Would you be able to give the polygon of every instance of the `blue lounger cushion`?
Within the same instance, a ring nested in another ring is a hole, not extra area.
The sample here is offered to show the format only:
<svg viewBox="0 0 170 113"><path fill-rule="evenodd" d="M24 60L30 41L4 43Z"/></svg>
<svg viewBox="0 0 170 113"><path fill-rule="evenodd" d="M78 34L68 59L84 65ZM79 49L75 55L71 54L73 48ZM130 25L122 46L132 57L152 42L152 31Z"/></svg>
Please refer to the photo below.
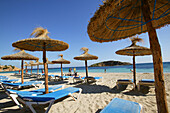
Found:
<svg viewBox="0 0 170 113"><path fill-rule="evenodd" d="M0 75L0 78L7 78L9 77L5 76Z"/></svg>
<svg viewBox="0 0 170 113"><path fill-rule="evenodd" d="M56 90L63 87L63 85L53 85L55 86L48 87L49 92ZM40 89L34 90L34 92L45 92L45 88Z"/></svg>
<svg viewBox="0 0 170 113"><path fill-rule="evenodd" d="M19 80L20 79L11 79L7 80L3 80L3 82L15 82Z"/></svg>
<svg viewBox="0 0 170 113"><path fill-rule="evenodd" d="M22 84L21 82L17 83L15 83L3 82L3 84L10 86L18 87L17 86L19 87L28 86L30 86L40 84L44 83L42 82L44 81L27 81L29 82L25 82Z"/></svg>
<svg viewBox="0 0 170 113"><path fill-rule="evenodd" d="M56 100L69 95L70 93L74 93L79 91L81 89L79 88L70 87L60 90L50 93L47 94L34 96L22 95L19 94L19 97L25 99L30 99L35 102L44 102L50 99L52 99Z"/></svg>
<svg viewBox="0 0 170 113"><path fill-rule="evenodd" d="M153 79L143 79L139 81L142 82L147 82L154 83L156 81Z"/></svg>
<svg viewBox="0 0 170 113"><path fill-rule="evenodd" d="M74 79L78 79L82 77L74 77Z"/></svg>
<svg viewBox="0 0 170 113"><path fill-rule="evenodd" d="M124 100L119 98L116 98L112 99L112 101L99 113L140 113L142 108L139 103L134 102L126 100Z"/></svg>
<svg viewBox="0 0 170 113"><path fill-rule="evenodd" d="M133 79L119 79L116 81L132 81L133 83Z"/></svg>
<svg viewBox="0 0 170 113"><path fill-rule="evenodd" d="M66 79L70 78L72 76L60 76L61 78Z"/></svg>
<svg viewBox="0 0 170 113"><path fill-rule="evenodd" d="M43 92L39 92L29 91L21 91L9 89L6 90L10 93L14 93L22 95L39 95L43 94Z"/></svg>
<svg viewBox="0 0 170 113"><path fill-rule="evenodd" d="M55 77L55 75L48 75L48 77Z"/></svg>
<svg viewBox="0 0 170 113"><path fill-rule="evenodd" d="M93 78L97 80L100 79L102 79L102 77L82 77L81 79L89 78Z"/></svg>
<svg viewBox="0 0 170 113"><path fill-rule="evenodd" d="M10 86L21 86L19 87L25 86L29 86L33 85L33 83L29 83L25 82L23 84L21 83L15 83L3 82L3 84Z"/></svg>
<svg viewBox="0 0 170 113"><path fill-rule="evenodd" d="M39 89L31 91L21 91L9 89L6 90L10 93L16 93L22 95L40 95L44 93L45 92L45 88L41 88L43 89ZM51 92L58 89L64 87L61 85L56 85L52 86L48 88L49 92Z"/></svg>

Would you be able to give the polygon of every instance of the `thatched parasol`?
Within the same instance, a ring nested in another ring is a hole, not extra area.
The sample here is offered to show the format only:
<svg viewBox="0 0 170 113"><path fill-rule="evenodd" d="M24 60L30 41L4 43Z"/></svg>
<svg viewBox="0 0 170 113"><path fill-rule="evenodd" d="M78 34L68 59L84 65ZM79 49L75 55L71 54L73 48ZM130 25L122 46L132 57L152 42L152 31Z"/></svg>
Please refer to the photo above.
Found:
<svg viewBox="0 0 170 113"><path fill-rule="evenodd" d="M38 60L39 58L34 56L27 53L23 50L17 53L5 56L1 57L1 59L6 60L21 60L21 82L24 83L23 76L23 64L24 60Z"/></svg>
<svg viewBox="0 0 170 113"><path fill-rule="evenodd" d="M28 71L27 67L31 65L30 64L29 65L26 61L24 65L25 67L25 72L27 75L27 69Z"/></svg>
<svg viewBox="0 0 170 113"><path fill-rule="evenodd" d="M33 66L37 66L33 64L35 62L31 61L30 60L29 64L31 67L31 74L32 76L32 72Z"/></svg>
<svg viewBox="0 0 170 113"><path fill-rule="evenodd" d="M160 28L168 24L170 24L170 1L168 0L106 0L105 2L94 15L94 17L92 17L88 26L88 33L91 40L99 42L105 42L114 41L133 36L137 34L140 34L148 31L150 43L150 47L153 57L154 70L155 82L155 88L158 111L159 112L168 113L168 108L166 100L165 83L164 84L163 68L161 50L160 46L155 29Z"/></svg>
<svg viewBox="0 0 170 113"><path fill-rule="evenodd" d="M20 40L16 42L13 43L12 46L15 47L26 50L31 51L43 51L43 59L45 74L45 93L48 93L48 72L46 56L46 51L62 51L68 49L69 45L66 43L62 41L56 40L49 38L47 34L50 32L46 31L48 30L41 27L40 27L38 28L37 28L32 32L31 37L34 33L35 34L35 38L31 38Z"/></svg>
<svg viewBox="0 0 170 113"><path fill-rule="evenodd" d="M63 59L63 54L58 55L62 57L56 60L52 61L52 63L61 64L61 76L63 76L63 73L62 64L70 64L70 61Z"/></svg>
<svg viewBox="0 0 170 113"><path fill-rule="evenodd" d="M97 60L98 58L99 57L89 54L88 55L88 51L89 49L85 47L84 47L80 49L84 51L84 53L82 55L74 57L75 60L84 60L85 61L86 73L86 77L88 77L88 73L87 60Z"/></svg>
<svg viewBox="0 0 170 113"><path fill-rule="evenodd" d="M135 44L139 41L142 41L142 39L138 38L133 38L131 39L132 43L131 45L123 49L116 51L116 54L122 55L133 56L133 75L135 87L136 87L136 71L135 60L135 56L139 56L150 55L152 54L150 49L148 48L137 45Z"/></svg>
<svg viewBox="0 0 170 113"><path fill-rule="evenodd" d="M37 74L39 74L39 65L43 65L43 63L41 62L38 61L40 60L36 60L36 62L30 62L30 65L33 66L37 66ZM48 63L47 62L47 64L48 64ZM47 65L47 67L48 67L48 66Z"/></svg>

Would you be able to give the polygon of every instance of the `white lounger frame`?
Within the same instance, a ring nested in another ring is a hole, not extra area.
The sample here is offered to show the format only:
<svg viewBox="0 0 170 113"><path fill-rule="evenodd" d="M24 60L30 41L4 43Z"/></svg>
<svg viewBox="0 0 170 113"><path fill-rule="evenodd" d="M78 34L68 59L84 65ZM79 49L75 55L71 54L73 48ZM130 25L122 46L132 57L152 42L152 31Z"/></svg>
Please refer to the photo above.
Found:
<svg viewBox="0 0 170 113"><path fill-rule="evenodd" d="M116 84L118 90L119 88L118 84L129 85L129 84L133 85L133 88L135 88L135 84L131 81L117 81Z"/></svg>
<svg viewBox="0 0 170 113"><path fill-rule="evenodd" d="M152 83L139 81L137 85L138 91L140 91L140 85L149 86L155 86L155 83Z"/></svg>

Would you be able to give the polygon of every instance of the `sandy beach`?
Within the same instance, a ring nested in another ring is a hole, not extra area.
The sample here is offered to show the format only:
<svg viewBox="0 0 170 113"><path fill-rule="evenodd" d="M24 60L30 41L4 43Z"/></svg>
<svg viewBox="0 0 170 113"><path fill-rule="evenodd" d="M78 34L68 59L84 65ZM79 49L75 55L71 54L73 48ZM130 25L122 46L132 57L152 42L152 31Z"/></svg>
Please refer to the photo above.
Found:
<svg viewBox="0 0 170 113"><path fill-rule="evenodd" d="M99 112L115 97L132 101L142 104L144 112L147 113L156 113L157 111L156 99L155 94L155 88L153 87L149 87L145 86L141 87L141 91L134 91L132 90L132 86L130 84L126 89L120 88L119 91L116 87L116 83L117 79L128 78L128 79L132 79L132 73L89 73L90 76L102 76L103 80L102 81L95 84L72 83L72 80L56 81L49 81L49 86L54 85L60 85L65 84L65 87L75 87L82 88L83 91L80 97L77 101L75 101L70 97L58 102L55 102L51 108L49 112L50 113L97 113ZM19 112L21 113L23 112L30 113L31 111L25 107L21 110L17 107L9 97L5 94L4 90L0 89L0 112L9 113ZM168 107L170 110L170 87L168 87L170 84L170 73L165 73L165 83L167 98ZM137 73L137 82L141 79L152 79L154 78L153 73ZM44 106L35 106L35 108L39 113L44 111L48 107ZM0 75L5 75L12 79L17 78L21 77L20 76L16 76L9 74L2 74ZM26 81L33 80L37 80L35 77L31 78L26 77L24 80ZM33 90L36 88L30 88L28 89L21 89L24 90ZM85 73L79 73L80 76L85 76ZM56 74L60 74L61 73L54 73ZM43 85L41 88L44 87Z"/></svg>

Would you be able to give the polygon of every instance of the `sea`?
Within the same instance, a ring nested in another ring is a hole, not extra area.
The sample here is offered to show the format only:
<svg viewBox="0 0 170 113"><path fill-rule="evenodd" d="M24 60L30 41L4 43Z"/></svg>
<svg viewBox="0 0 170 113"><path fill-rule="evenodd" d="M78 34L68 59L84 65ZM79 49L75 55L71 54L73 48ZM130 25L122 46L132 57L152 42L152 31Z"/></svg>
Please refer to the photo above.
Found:
<svg viewBox="0 0 170 113"><path fill-rule="evenodd" d="M115 66L99 67L88 67L88 72L95 73L105 73L105 69L106 71L106 73L128 73L132 72L129 70L133 69L133 65L122 65L120 66ZM136 72L141 73L154 73L153 64L154 63L138 63L140 64L136 64ZM69 72L69 68L71 68L73 73L73 69L76 68L76 72L86 72L85 67L83 66L81 67L63 67L63 71L64 73L68 73ZM163 62L163 69L164 73L170 73L170 62ZM48 71L50 73L60 73L61 71L61 69L59 68L49 68ZM1 73L18 73L18 71L10 71L8 72L0 72ZM37 69L33 69L32 73L37 73ZM43 72L42 71L42 69L39 69L39 73ZM28 72L31 72L30 68L29 70L28 68ZM36 67L37 66L33 67L36 68Z"/></svg>

